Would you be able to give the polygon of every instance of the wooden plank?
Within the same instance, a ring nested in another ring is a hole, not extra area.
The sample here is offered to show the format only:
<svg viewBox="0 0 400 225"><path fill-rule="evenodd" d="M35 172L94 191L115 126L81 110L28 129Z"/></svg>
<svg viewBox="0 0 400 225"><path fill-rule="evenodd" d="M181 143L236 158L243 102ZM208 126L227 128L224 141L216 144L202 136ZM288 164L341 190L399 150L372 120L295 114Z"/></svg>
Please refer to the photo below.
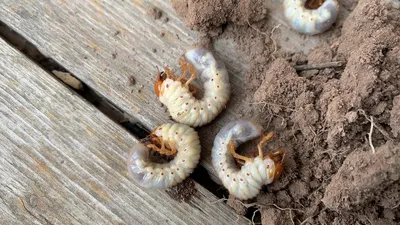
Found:
<svg viewBox="0 0 400 225"><path fill-rule="evenodd" d="M223 203L211 203L218 199L198 184L194 185L198 191L188 203L180 203L172 199L165 191L146 189L138 186L128 177L126 167L126 157L130 147L138 141L91 105L83 100L2 40L0 38L0 224L164 224L234 224L238 218L232 210ZM247 219L239 218L238 223L246 223Z"/></svg>
<svg viewBox="0 0 400 225"><path fill-rule="evenodd" d="M176 68L181 54L195 43L197 34L184 26L172 8L169 1L159 0L137 0L125 1L95 0L77 1L73 3L63 0L23 1L3 0L0 10L0 20L21 34L39 48L42 53L54 59L87 84L139 121L150 130L158 125L169 121L169 115L161 106L153 91L153 83L155 79L156 65L161 66L169 65ZM202 143L202 165L215 177L211 164L211 151L213 138L219 129L230 120L244 117L237 112L244 105L243 86L244 76L248 68L247 59L242 57L235 51L235 42L231 39L224 39L216 42L214 46L218 56L226 63L234 92L225 110L212 124L199 129ZM282 14L279 10L280 3L271 5L272 9L269 20L271 24L278 23L284 24L274 36L280 46L284 46L293 51L307 51L321 42L320 38L300 35L288 28ZM163 11L163 17L157 21L145 14L151 7L157 7ZM136 85L132 88L126 85L128 78L132 74L136 80ZM165 17L169 18L169 22L163 22ZM161 33L165 34L162 38ZM158 52L153 53L154 49Z"/></svg>

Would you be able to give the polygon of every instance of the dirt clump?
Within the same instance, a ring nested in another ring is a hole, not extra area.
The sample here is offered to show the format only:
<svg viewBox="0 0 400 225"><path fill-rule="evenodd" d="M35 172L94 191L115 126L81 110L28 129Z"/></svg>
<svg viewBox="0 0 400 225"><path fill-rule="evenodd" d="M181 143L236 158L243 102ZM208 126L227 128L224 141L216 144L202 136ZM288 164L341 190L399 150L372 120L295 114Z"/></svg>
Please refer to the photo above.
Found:
<svg viewBox="0 0 400 225"><path fill-rule="evenodd" d="M227 23L235 23L241 25L247 24L247 22L255 22L265 18L267 14L266 3L262 0L248 0L244 1L226 0L212 1L190 0L172 0L172 4L175 10L189 28L203 32L214 30Z"/></svg>
<svg viewBox="0 0 400 225"><path fill-rule="evenodd" d="M195 182L190 178L187 178L182 182L177 185L170 188L166 190L167 194L174 199L180 202L189 202L192 197L197 193L197 190L195 186Z"/></svg>
<svg viewBox="0 0 400 225"><path fill-rule="evenodd" d="M400 94L393 99L393 107L391 111L390 122L390 127L391 125L393 135L396 137L400 134Z"/></svg>
<svg viewBox="0 0 400 225"><path fill-rule="evenodd" d="M347 210L351 210L355 211L371 203L381 205L387 205L389 209L396 206L397 202L394 198L390 204L382 202L387 200L386 194L393 195L393 193L387 193L388 188L396 182L400 184L400 145L389 142L384 145L376 149L375 155L372 151L362 151L365 149L357 149L348 156L339 170L333 177L331 182L326 188L324 197L322 200L325 205L331 209L339 211ZM400 189L397 189L396 197L400 196Z"/></svg>

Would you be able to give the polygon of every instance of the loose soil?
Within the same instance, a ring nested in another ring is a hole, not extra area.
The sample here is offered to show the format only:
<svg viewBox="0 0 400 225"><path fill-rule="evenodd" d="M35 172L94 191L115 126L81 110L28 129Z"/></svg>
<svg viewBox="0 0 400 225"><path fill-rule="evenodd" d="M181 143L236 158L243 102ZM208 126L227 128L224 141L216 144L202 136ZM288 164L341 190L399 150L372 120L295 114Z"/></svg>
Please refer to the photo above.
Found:
<svg viewBox="0 0 400 225"><path fill-rule="evenodd" d="M357 0L342 1L342 13L336 24L328 31L321 35L310 37L301 37L320 43L316 48L310 49L305 46L300 50L288 47L291 41L274 39L274 34L279 28L267 18L272 1L247 0L243 1L226 0L216 1L202 1L194 0L176 1L172 0L173 5L188 27L197 30L211 42L229 38L234 40L237 53L248 58L249 68L246 77L246 98L242 101L255 103L247 107L243 107L243 115L263 125L266 130L273 130L278 134L279 146L287 149L288 154L283 175L278 181L266 187L258 197L245 203L255 203L259 205L262 224L400 224L400 40L400 11L394 7L397 1ZM303 64L317 64L342 60L346 65L342 68L328 68L316 70L296 71L293 66ZM236 204L232 197L228 204L242 214L247 213L242 204Z"/></svg>

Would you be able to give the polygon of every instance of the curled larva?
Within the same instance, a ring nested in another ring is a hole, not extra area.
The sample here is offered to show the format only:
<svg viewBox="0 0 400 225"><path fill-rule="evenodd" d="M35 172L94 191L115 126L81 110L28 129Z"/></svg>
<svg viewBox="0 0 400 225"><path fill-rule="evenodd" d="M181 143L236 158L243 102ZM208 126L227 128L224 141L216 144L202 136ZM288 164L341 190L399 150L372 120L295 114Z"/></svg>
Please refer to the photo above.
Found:
<svg viewBox="0 0 400 225"><path fill-rule="evenodd" d="M292 28L301 33L308 34L312 35L321 33L329 29L336 20L339 12L339 4L337 0L307 0L288 0L284 0L284 9L285 15L289 22ZM306 3L308 7L306 7Z"/></svg>
<svg viewBox="0 0 400 225"><path fill-rule="evenodd" d="M264 157L262 150L262 145L274 136L272 132L264 136L258 146L259 155L254 158L250 158L240 155L235 152L235 148L242 143L255 138L262 134L261 128L248 121L238 120L229 123L222 128L217 135L214 141L214 145L212 151L212 160L213 166L224 186L228 189L230 193L239 199L249 199L255 197L259 192L263 185L271 183L279 177L283 169L283 162L285 155L285 150L279 150L272 153L267 153ZM235 163L235 158L244 162L244 163L240 170Z"/></svg>
<svg viewBox="0 0 400 225"><path fill-rule="evenodd" d="M157 127L146 139L151 142L146 145L139 143L134 146L130 152L127 163L129 173L132 178L143 187L154 188L168 188L182 182L186 177L190 175L199 162L201 146L197 132L192 128L186 125L174 123L170 123ZM170 162L162 164L151 162L149 159L149 154L150 148L153 150L165 155L176 155Z"/></svg>
<svg viewBox="0 0 400 225"><path fill-rule="evenodd" d="M183 71L182 75L175 79L175 75L166 67L165 71L158 74L154 87L156 94L161 102L167 107L173 119L178 122L194 127L198 127L206 124L212 121L225 107L230 95L230 86L228 74L224 64L220 61L216 60L211 52L204 48L196 48L185 52L186 62L182 57L180 60L180 65ZM196 99L193 95L194 91L189 84L196 78L196 69L204 82L204 95L202 99ZM191 72L191 77L186 81L184 81L187 71Z"/></svg>

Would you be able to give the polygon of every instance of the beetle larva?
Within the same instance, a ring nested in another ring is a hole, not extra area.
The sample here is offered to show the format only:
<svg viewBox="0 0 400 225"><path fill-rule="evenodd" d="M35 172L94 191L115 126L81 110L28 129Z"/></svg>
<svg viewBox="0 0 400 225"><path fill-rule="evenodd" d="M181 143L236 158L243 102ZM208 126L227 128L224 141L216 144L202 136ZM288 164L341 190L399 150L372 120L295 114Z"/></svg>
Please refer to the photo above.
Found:
<svg viewBox="0 0 400 225"><path fill-rule="evenodd" d="M168 109L173 119L178 122L194 127L198 127L206 124L212 121L225 107L230 95L230 86L228 74L224 64L220 61L217 61L211 52L204 48L196 48L186 52L185 55L187 62L182 58L180 60L180 65L183 71L182 75L176 79L174 75L168 68L164 68L166 72L162 72L157 75L157 80L154 86L155 91L160 100ZM201 77L204 82L204 95L202 99L196 99L191 91L190 84L196 77L196 69L201 75ZM186 76L188 69L191 74L190 79L185 82L183 80Z"/></svg>
<svg viewBox="0 0 400 225"><path fill-rule="evenodd" d="M250 158L237 154L234 149L240 145L240 144L257 137L262 134L262 129L248 121L238 120L229 123L222 128L217 135L214 141L214 145L212 151L212 158L213 166L223 184L229 191L233 195L239 199L247 199L255 197L259 192L262 186L271 183L279 177L283 169L283 162L285 155L285 150L278 150L272 153L268 153L264 156L262 149L262 145L274 136L272 132L264 136L258 146L259 155L254 158ZM235 163L235 159L245 161L240 170Z"/></svg>
<svg viewBox="0 0 400 225"><path fill-rule="evenodd" d="M336 20L339 12L339 4L337 0L309 0L309 2L306 0L284 0L284 9L285 15L289 22L292 28L301 33L308 34L312 35L321 33L329 29ZM307 1L308 8L306 8L306 3Z"/></svg>
<svg viewBox="0 0 400 225"><path fill-rule="evenodd" d="M142 186L152 188L168 188L181 182L190 175L199 162L201 146L200 148L200 141L197 132L192 128L186 125L174 123L160 125L147 138L151 143L146 145L139 143L133 147L129 155L127 164L129 173L134 180ZM149 159L149 153L150 149L160 152L160 154L169 155L177 155L170 162L162 164L151 162Z"/></svg>

